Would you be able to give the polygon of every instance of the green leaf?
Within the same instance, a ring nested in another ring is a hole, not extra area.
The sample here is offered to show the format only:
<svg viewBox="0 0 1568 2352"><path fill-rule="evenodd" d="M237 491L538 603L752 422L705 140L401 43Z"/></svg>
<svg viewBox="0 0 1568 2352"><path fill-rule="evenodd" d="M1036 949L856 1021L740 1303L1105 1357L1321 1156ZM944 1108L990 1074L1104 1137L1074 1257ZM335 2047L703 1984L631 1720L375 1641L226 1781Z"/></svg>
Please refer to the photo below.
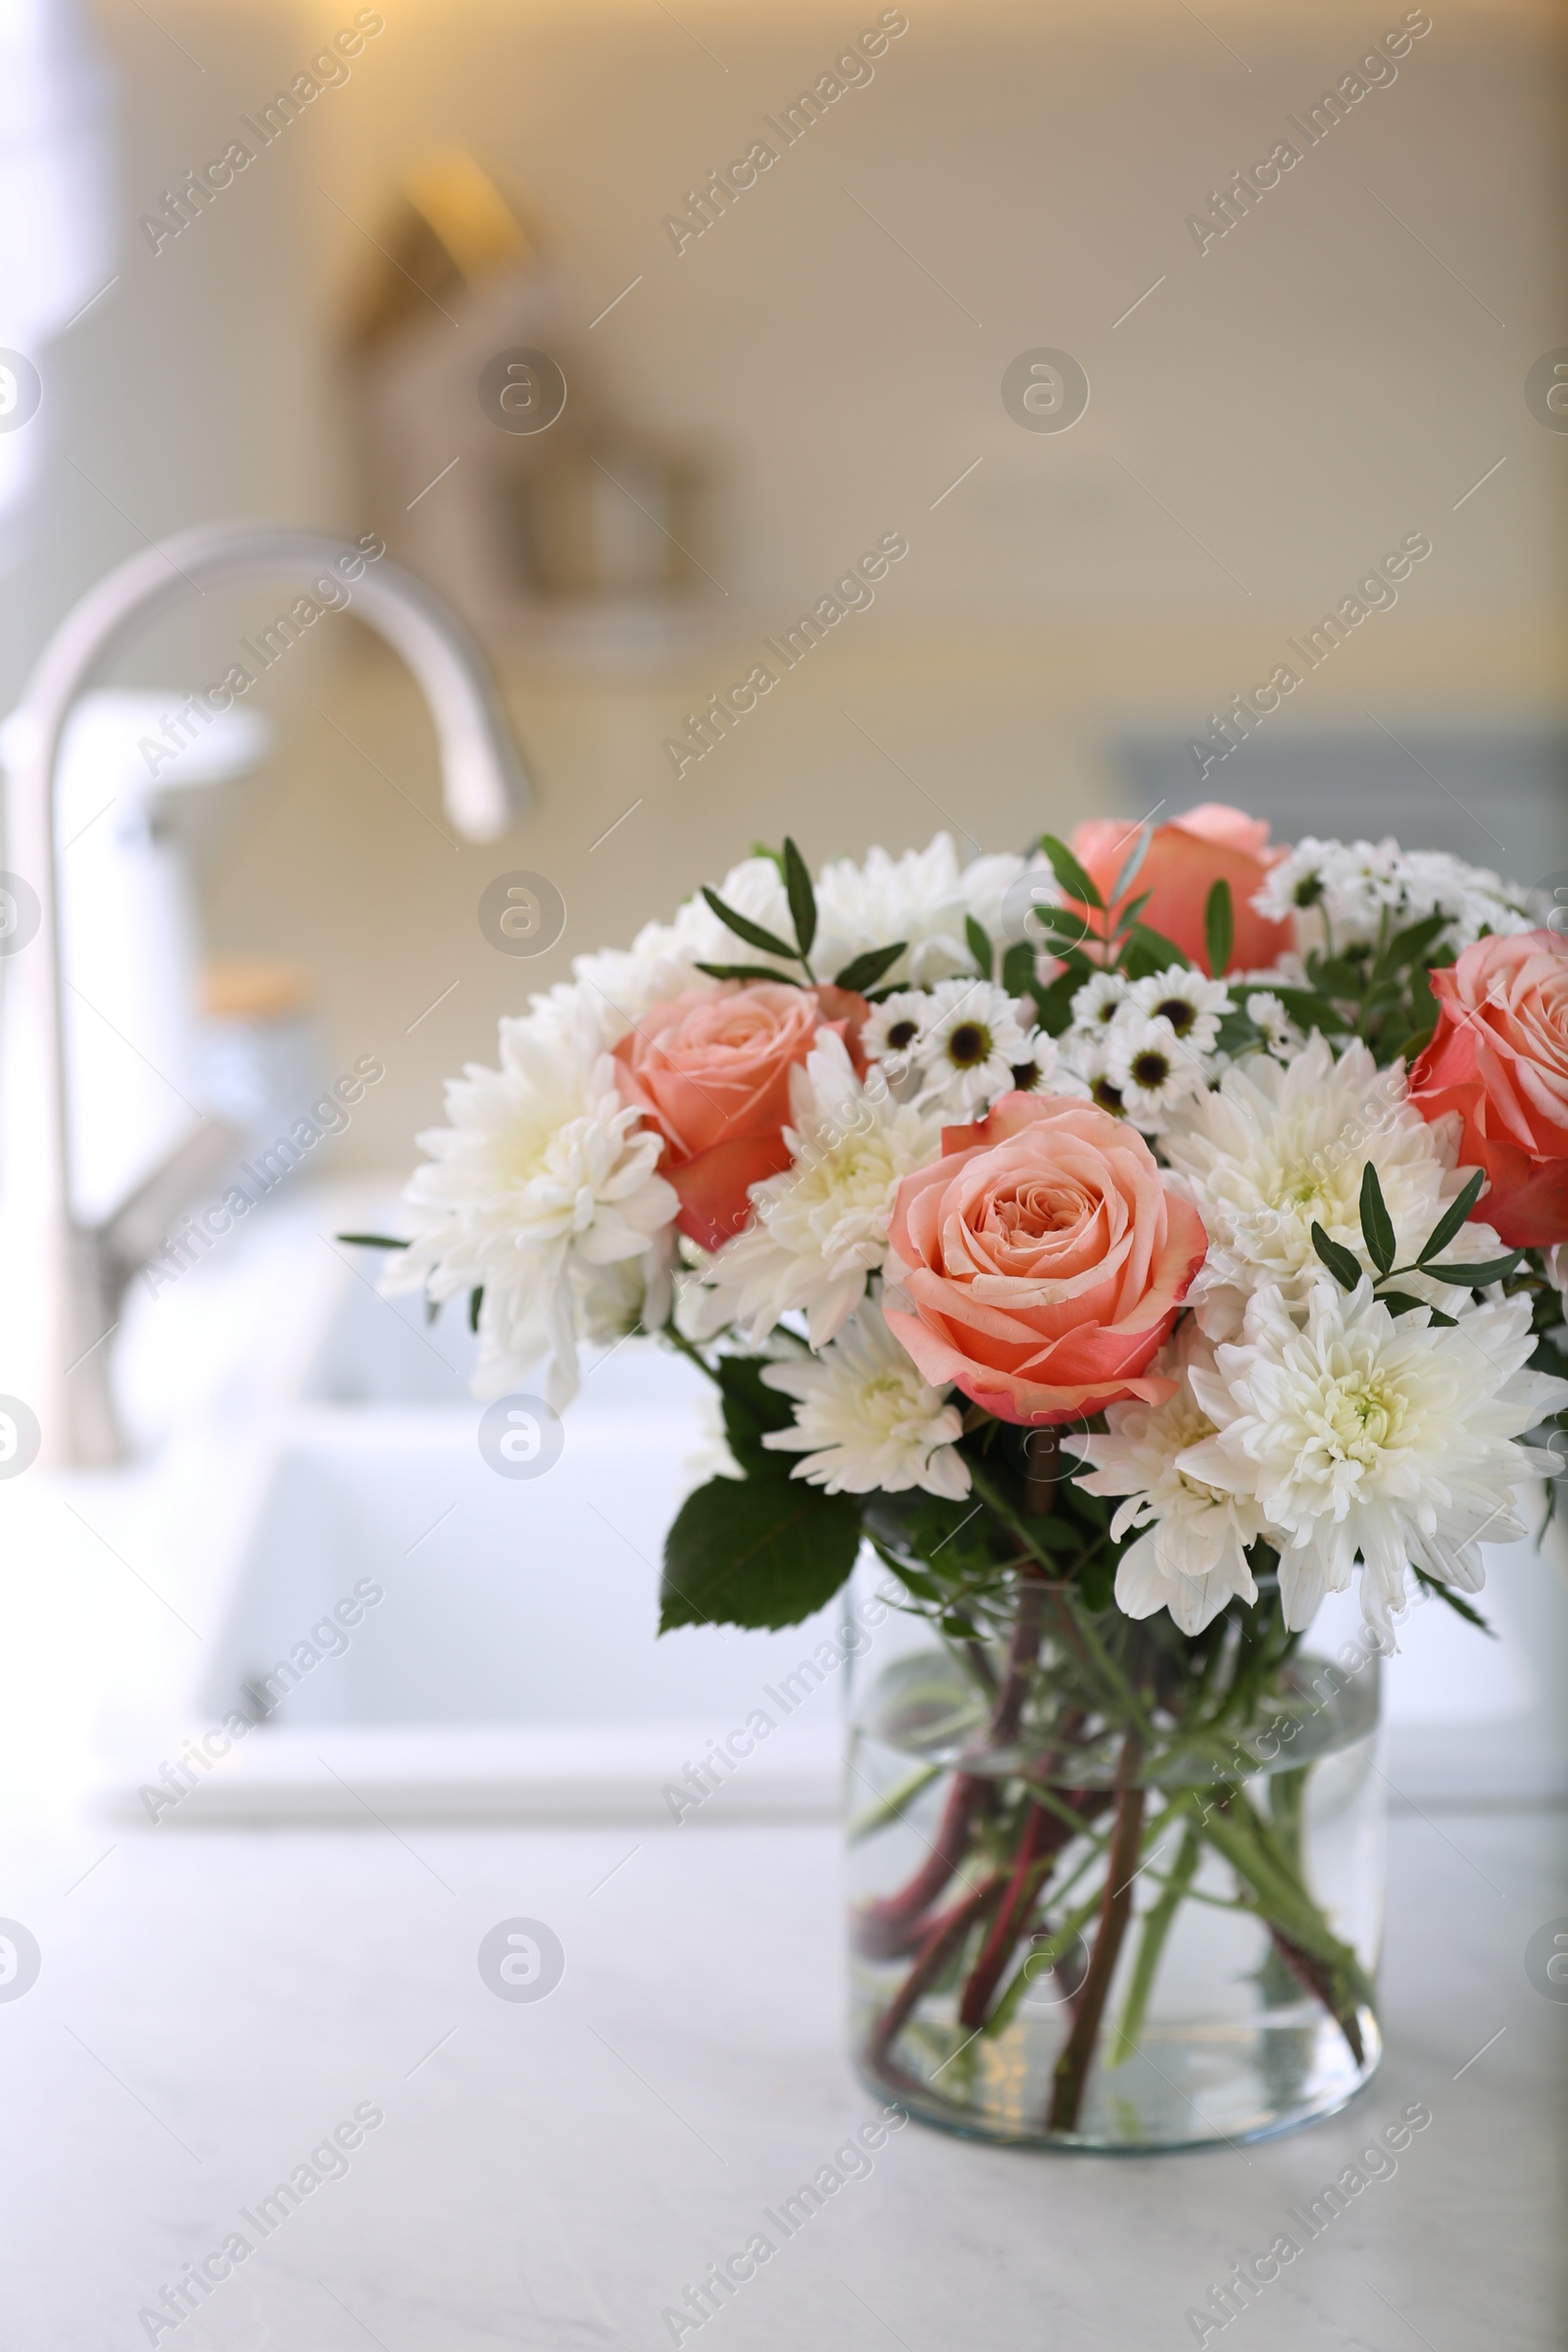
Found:
<svg viewBox="0 0 1568 2352"><path fill-rule="evenodd" d="M1035 1004L1039 1026L1053 1037L1061 1036L1069 1026L1071 1018L1070 1006L1072 998L1084 984L1086 973L1069 967L1048 987L1032 979L1028 991Z"/></svg>
<svg viewBox="0 0 1568 2352"><path fill-rule="evenodd" d="M1349 999L1359 999L1367 985L1367 975L1361 970L1342 957L1317 961L1311 968L1313 977L1319 988L1335 996Z"/></svg>
<svg viewBox="0 0 1568 2352"><path fill-rule="evenodd" d="M1205 941L1210 977L1222 978L1229 967L1234 940L1234 906L1229 882L1222 877L1214 882L1208 894L1205 908Z"/></svg>
<svg viewBox="0 0 1568 2352"><path fill-rule="evenodd" d="M888 947L870 950L854 958L835 975L834 985L849 991L862 994L876 984L906 951L906 942L899 941Z"/></svg>
<svg viewBox="0 0 1568 2352"><path fill-rule="evenodd" d="M989 934L971 913L965 920L966 942L980 976L988 981L992 978L995 967L995 954Z"/></svg>
<svg viewBox="0 0 1568 2352"><path fill-rule="evenodd" d="M1423 1270L1428 1275L1455 1287L1484 1287L1502 1279L1516 1269L1525 1252L1516 1250L1505 1256L1480 1262L1470 1266L1424 1264Z"/></svg>
<svg viewBox="0 0 1568 2352"><path fill-rule="evenodd" d="M1110 1606L1114 1596L1114 1564L1098 1554L1086 1564L1080 1576L1079 1584L1085 1607L1098 1614Z"/></svg>
<svg viewBox="0 0 1568 2352"><path fill-rule="evenodd" d="M1359 1208L1361 1231L1369 1253L1380 1274L1386 1275L1392 1269L1396 1251L1396 1236L1383 1194L1375 1165L1369 1160L1364 1166L1360 1190Z"/></svg>
<svg viewBox="0 0 1568 2352"><path fill-rule="evenodd" d="M380 1249L403 1250L412 1246L409 1241L368 1233L339 1233L334 1237L338 1242L349 1245Z"/></svg>
<svg viewBox="0 0 1568 2352"><path fill-rule="evenodd" d="M1419 1255L1418 1263L1424 1264L1449 1244L1467 1220L1479 1198L1486 1181L1485 1171L1477 1168L1467 1180L1461 1191L1449 1204L1433 1230Z"/></svg>
<svg viewBox="0 0 1568 2352"><path fill-rule="evenodd" d="M1140 921L1131 926L1124 952L1124 961L1127 969L1132 972L1134 957L1138 959L1141 969L1132 976L1167 969L1174 965L1186 969L1192 969L1192 958L1164 935Z"/></svg>
<svg viewBox="0 0 1568 2352"><path fill-rule="evenodd" d="M1362 1277L1362 1268L1349 1250L1330 1238L1320 1224L1314 1221L1311 1227L1311 1237L1316 1254L1347 1292L1354 1291Z"/></svg>
<svg viewBox="0 0 1568 2352"><path fill-rule="evenodd" d="M1121 904L1141 869L1153 836L1153 826L1147 821L1140 826L1136 842L1115 880L1110 905L1121 910Z"/></svg>
<svg viewBox="0 0 1568 2352"><path fill-rule="evenodd" d="M710 888L705 885L701 894L710 907L734 934L753 947L790 961L799 960L796 950L777 936L731 907Z"/></svg>
<svg viewBox="0 0 1568 2352"><path fill-rule="evenodd" d="M1071 899L1082 905L1103 911L1103 902L1096 885L1071 851L1059 839L1048 833L1041 836L1041 847L1050 861L1058 884Z"/></svg>
<svg viewBox="0 0 1568 2352"><path fill-rule="evenodd" d="M714 1365L727 1443L738 1466L750 1476L788 1477L789 1460L762 1447L762 1435L791 1426L795 1407L786 1396L762 1384L762 1360L744 1356L720 1356Z"/></svg>
<svg viewBox="0 0 1568 2352"><path fill-rule="evenodd" d="M1326 1034L1350 1033L1354 1025L1323 997L1312 992L1276 986L1273 991L1291 1016L1303 1030L1320 1029Z"/></svg>
<svg viewBox="0 0 1568 2352"><path fill-rule="evenodd" d="M787 896L802 960L808 956L814 940L817 922L817 908L809 872L794 840L786 836L783 847L783 869Z"/></svg>
<svg viewBox="0 0 1568 2352"><path fill-rule="evenodd" d="M1494 1628L1472 1605L1444 1581L1431 1576L1419 1568L1415 1568L1414 1573L1423 1589L1434 1596L1441 1599L1465 1621L1493 1639L1498 1639Z"/></svg>
<svg viewBox="0 0 1568 2352"><path fill-rule="evenodd" d="M1377 1294L1380 1301L1396 1316L1427 1305L1425 1301L1405 1292L1395 1291ZM1453 1328L1456 1319L1434 1308L1427 1308L1431 1323L1436 1326Z"/></svg>
<svg viewBox="0 0 1568 2352"><path fill-rule="evenodd" d="M1450 918L1443 912L1439 912L1396 933L1390 941L1378 959L1377 968L1379 972L1400 969L1423 958L1426 950L1446 926Z"/></svg>
<svg viewBox="0 0 1568 2352"><path fill-rule="evenodd" d="M695 966L709 975L722 980L760 981L799 987L806 985L792 974L780 972L770 967L749 964L718 964L699 961Z"/></svg>
<svg viewBox="0 0 1568 2352"><path fill-rule="evenodd" d="M770 1476L743 1481L719 1477L687 1497L665 1540L660 1632L689 1623L777 1628L801 1623L825 1604L850 1577L860 1540L859 1512L852 1497L829 1495L800 1481Z"/></svg>
<svg viewBox="0 0 1568 2352"><path fill-rule="evenodd" d="M470 1332L477 1334L478 1330L484 1295L484 1289L482 1285L470 1290L468 1311L468 1323Z"/></svg>
<svg viewBox="0 0 1568 2352"><path fill-rule="evenodd" d="M1007 994L1016 999L1024 996L1029 990L1035 975L1035 950L1028 941L1020 941L1009 946L1004 952L1002 967L1002 985Z"/></svg>

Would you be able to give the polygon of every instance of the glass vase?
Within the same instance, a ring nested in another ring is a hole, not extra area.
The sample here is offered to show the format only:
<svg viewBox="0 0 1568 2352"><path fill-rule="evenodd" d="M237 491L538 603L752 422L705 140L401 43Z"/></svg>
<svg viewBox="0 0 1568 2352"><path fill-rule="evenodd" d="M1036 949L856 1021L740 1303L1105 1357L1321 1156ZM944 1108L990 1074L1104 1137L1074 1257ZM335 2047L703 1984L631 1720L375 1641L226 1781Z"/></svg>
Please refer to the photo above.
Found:
<svg viewBox="0 0 1568 2352"><path fill-rule="evenodd" d="M884 1572L879 1596L857 1594L849 1768L852 2012L856 2060L873 2087L923 2121L999 2143L1143 2152L1260 2138L1338 2110L1371 2075L1382 2052L1374 1991L1385 1877L1385 1784L1375 1769L1379 1658L1370 1637L1324 1660L1282 1632L1275 1593L1195 1644L1161 1620L1138 1626L1111 1607L1091 1613L1074 1588L1022 1578L1006 1605L943 1627L909 1611Z"/></svg>

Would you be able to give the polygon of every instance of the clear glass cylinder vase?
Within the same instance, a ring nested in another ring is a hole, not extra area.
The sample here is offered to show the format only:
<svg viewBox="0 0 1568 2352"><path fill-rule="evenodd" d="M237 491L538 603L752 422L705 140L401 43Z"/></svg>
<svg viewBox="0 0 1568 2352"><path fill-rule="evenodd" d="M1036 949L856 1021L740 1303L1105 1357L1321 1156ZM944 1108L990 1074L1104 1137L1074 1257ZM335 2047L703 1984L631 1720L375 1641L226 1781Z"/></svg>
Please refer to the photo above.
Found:
<svg viewBox="0 0 1568 2352"><path fill-rule="evenodd" d="M1279 2132L1340 2109L1373 2073L1382 2049L1374 1996L1385 1881L1385 1784L1375 1768L1379 1657L1371 1641L1324 1660L1300 1645L1254 1665L1241 1629L1219 1667L1175 1683L1146 1632L1110 1610L1092 1620L1066 1592L1032 1593L1026 1689L1008 1690L1018 1630L1004 1617L969 1641L888 1604L888 1574L856 1587L848 1786L852 2026L857 2062L874 2088L926 2122L996 2142L1135 2153L1236 2142Z"/></svg>

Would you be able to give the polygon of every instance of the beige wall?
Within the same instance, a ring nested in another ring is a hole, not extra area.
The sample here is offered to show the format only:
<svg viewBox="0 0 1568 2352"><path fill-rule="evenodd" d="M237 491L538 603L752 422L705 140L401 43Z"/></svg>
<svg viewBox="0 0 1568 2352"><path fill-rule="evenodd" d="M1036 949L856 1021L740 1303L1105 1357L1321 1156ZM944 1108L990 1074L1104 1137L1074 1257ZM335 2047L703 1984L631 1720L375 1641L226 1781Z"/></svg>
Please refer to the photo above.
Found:
<svg viewBox="0 0 1568 2352"><path fill-rule="evenodd" d="M14 662L80 584L147 534L231 512L395 526L367 508L334 346L347 287L365 266L397 165L419 149L464 143L530 199L562 268L560 334L626 418L697 443L727 485L714 569L730 591L691 654L646 676L568 676L515 647L507 690L538 782L534 812L494 850L455 850L322 720L326 710L431 820L441 821L429 734L398 670L346 623L276 681L283 746L267 783L246 791L205 878L212 944L228 953L296 954L316 970L336 1056L379 1052L392 1073L345 1146L362 1164L395 1162L435 1107L440 1073L491 1050L494 1017L581 948L620 937L762 837L793 829L810 856L926 838L946 813L995 846L1070 818L1113 792L1107 746L1125 724L1194 728L1410 529L1431 535L1434 555L1276 722L1556 720L1563 712L1559 484L1568 447L1525 410L1526 368L1563 338L1560 37L1545 10L1435 6L1433 30L1236 231L1200 256L1184 219L1232 169L1259 157L1403 10L1205 6L1206 24L1168 6L920 6L876 69L706 237L676 256L660 219L814 76L877 8L683 5L684 30L651 0L394 5L355 70L194 228L155 258L134 240L134 214L296 70L350 10L161 5L162 31L128 0L106 0L99 17L124 81L127 220L122 278L57 358L58 504L10 606ZM694 699L743 673L753 648L884 530L910 540L871 612L854 615L711 757L677 783L659 746ZM492 873L522 865L553 876L571 914L562 947L536 967L501 958L479 938L473 906ZM1002 369L1032 345L1066 347L1090 373L1091 409L1070 434L1026 434L1002 410ZM276 607L262 591L206 611L148 652L137 675L198 678L221 645ZM644 281L597 329L586 322L639 271Z"/></svg>

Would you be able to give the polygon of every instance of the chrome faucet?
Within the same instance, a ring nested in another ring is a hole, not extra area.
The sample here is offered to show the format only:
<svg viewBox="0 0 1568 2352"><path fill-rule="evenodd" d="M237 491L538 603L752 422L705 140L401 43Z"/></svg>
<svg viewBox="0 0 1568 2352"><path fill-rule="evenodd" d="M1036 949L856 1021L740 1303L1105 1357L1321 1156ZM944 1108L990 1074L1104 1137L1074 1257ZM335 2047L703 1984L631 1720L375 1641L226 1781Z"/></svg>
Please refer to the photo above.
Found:
<svg viewBox="0 0 1568 2352"><path fill-rule="evenodd" d="M0 1389L28 1407L40 1425L39 1460L53 1467L105 1467L125 1458L109 1374L110 1344L124 1285L159 1242L178 1208L224 1166L233 1139L220 1121L201 1126L101 1227L83 1227L73 1212L56 848L56 770L65 722L96 666L135 624L209 584L259 575L319 574L328 564L357 563L352 607L401 654L425 693L438 734L447 813L460 833L474 843L496 840L529 805L527 780L481 655L464 624L415 578L385 560L367 571L361 550L322 533L226 522L180 533L112 571L78 602L50 639L4 735L8 813L0 896L0 980L4 994L0 1087L4 1218L0 1236Z"/></svg>

